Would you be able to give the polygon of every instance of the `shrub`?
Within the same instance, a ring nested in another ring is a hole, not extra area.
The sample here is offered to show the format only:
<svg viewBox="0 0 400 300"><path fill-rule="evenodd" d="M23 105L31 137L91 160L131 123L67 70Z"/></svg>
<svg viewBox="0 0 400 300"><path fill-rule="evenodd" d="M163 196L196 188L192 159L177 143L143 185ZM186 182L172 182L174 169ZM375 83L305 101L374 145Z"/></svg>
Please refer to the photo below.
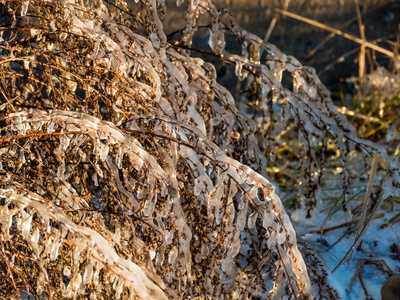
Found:
<svg viewBox="0 0 400 300"><path fill-rule="evenodd" d="M1 71L1 140L0 157L1 288L4 298L30 293L35 299L48 298L158 299L175 298L242 299L268 296L275 299L291 294L296 298L312 298L314 294L302 256L297 247L295 231L266 173L267 161L262 151L272 158L281 133L294 123L301 148L297 190L299 210L312 214L319 204L319 188L328 136L334 138L343 163L343 190L351 185L353 173L347 162L350 154L356 148L364 154L367 166L373 156L380 157L389 174L384 182L385 197L397 193L398 168L396 162L390 163L384 148L357 137L355 130L334 107L329 92L321 83L312 68L302 66L295 58L286 56L272 45L241 29L227 11L218 11L209 0L189 1L186 10L186 29L167 37L161 24L166 8L163 0L136 0L131 11L123 1L4 1L0 4L2 14ZM252 92L250 96L235 100L229 91L218 82L215 67L205 59L193 56L192 41L201 28L208 28L210 50L200 50L235 66L237 76ZM225 50L226 35L236 38L240 51L235 54ZM238 110L238 105L245 105L246 113Z"/></svg>

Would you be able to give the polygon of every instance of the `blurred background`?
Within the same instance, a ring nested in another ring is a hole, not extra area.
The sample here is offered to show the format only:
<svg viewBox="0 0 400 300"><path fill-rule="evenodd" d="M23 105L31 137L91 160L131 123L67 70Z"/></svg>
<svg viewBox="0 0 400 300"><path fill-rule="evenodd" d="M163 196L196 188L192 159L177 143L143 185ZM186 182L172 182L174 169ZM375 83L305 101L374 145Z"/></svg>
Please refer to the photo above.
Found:
<svg viewBox="0 0 400 300"><path fill-rule="evenodd" d="M327 31L317 27L278 13L275 9L284 10L338 29L355 37L360 37L360 29L357 17L356 4L354 0L329 0L323 1L313 0L213 0L214 5L220 9L229 8L243 28L265 39L269 28L270 33L267 39L287 54L295 56L302 64L314 67L317 71L321 79L333 93L339 92L345 89L352 90L352 85L344 83L343 79L358 75L358 58L360 51L360 45L341 36L333 36ZM358 5L365 28L365 39L391 51L395 48L396 40L399 33L400 11L400 1L374 0L359 0ZM181 10L186 8L186 0L178 9L175 0L166 0L168 12L165 17L166 33L184 28L184 20ZM366 73L372 72L377 66L389 67L390 60L387 56L367 49L366 58Z"/></svg>

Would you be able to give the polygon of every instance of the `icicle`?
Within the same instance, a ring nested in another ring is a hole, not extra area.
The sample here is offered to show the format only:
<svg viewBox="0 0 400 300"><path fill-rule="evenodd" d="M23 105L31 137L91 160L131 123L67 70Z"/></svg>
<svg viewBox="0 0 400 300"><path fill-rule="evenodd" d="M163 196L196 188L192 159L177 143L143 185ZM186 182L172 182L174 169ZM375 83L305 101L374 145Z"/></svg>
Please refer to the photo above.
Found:
<svg viewBox="0 0 400 300"><path fill-rule="evenodd" d="M143 215L145 216L149 216L151 217L153 215L154 209L156 205L157 201L157 196L156 194L153 196L148 195L146 200L145 205L143 209Z"/></svg>
<svg viewBox="0 0 400 300"><path fill-rule="evenodd" d="M246 200L241 200L238 204L238 211L236 227L238 231L242 231L244 228L246 224L247 216L248 202L247 198Z"/></svg>
<svg viewBox="0 0 400 300"><path fill-rule="evenodd" d="M57 178L58 176L61 180L65 180L69 177L66 171L66 169L65 160L63 160L57 170Z"/></svg>
<svg viewBox="0 0 400 300"><path fill-rule="evenodd" d="M14 215L17 210L15 209L11 211L8 208L8 203L7 203L1 208L0 213L0 223L2 224L3 228L4 235L3 237L3 241L7 241L10 240L11 237L10 232L10 228L12 224Z"/></svg>
<svg viewBox="0 0 400 300"><path fill-rule="evenodd" d="M26 16L27 12L29 7L30 1L23 1L21 4L21 15L22 17Z"/></svg>
<svg viewBox="0 0 400 300"><path fill-rule="evenodd" d="M225 48L225 38L223 32L222 26L219 22L215 22L211 24L211 26L209 38L209 44L211 48L215 53L219 54L223 54L223 52Z"/></svg>
<svg viewBox="0 0 400 300"><path fill-rule="evenodd" d="M178 251L176 247L174 246L173 246L169 253L168 258L168 263L170 264L174 264L175 261L178 255Z"/></svg>
<svg viewBox="0 0 400 300"><path fill-rule="evenodd" d="M243 65L241 61L236 61L235 68L235 75L240 78L241 78L243 74L242 75L242 71Z"/></svg>
<svg viewBox="0 0 400 300"><path fill-rule="evenodd" d="M249 229L250 229L254 228L258 216L258 212L255 211L249 215L248 220L248 225Z"/></svg>
<svg viewBox="0 0 400 300"><path fill-rule="evenodd" d="M71 275L71 271L69 267L68 266L64 266L63 271L63 275L67 277L70 277Z"/></svg>
<svg viewBox="0 0 400 300"><path fill-rule="evenodd" d="M89 260L85 268L85 271L82 278L82 284L85 285L91 282L93 278L93 273L94 275L93 269L94 265L93 260L89 259Z"/></svg>
<svg viewBox="0 0 400 300"><path fill-rule="evenodd" d="M118 280L118 283L115 288L115 299L120 299L121 297L122 292L124 287L124 283L120 280Z"/></svg>
<svg viewBox="0 0 400 300"><path fill-rule="evenodd" d="M39 245L40 232L38 227L35 227L28 241L32 249L36 256L36 258L38 258L40 257L41 249L42 248L41 245Z"/></svg>
<svg viewBox="0 0 400 300"><path fill-rule="evenodd" d="M204 241L201 245L201 257L204 259L208 257L210 253L210 249L206 243L205 245Z"/></svg>
<svg viewBox="0 0 400 300"><path fill-rule="evenodd" d="M29 214L28 216L25 216L25 220L22 221L21 226L21 232L24 239L27 240L29 239L30 232L31 228L31 224L33 216L33 214Z"/></svg>

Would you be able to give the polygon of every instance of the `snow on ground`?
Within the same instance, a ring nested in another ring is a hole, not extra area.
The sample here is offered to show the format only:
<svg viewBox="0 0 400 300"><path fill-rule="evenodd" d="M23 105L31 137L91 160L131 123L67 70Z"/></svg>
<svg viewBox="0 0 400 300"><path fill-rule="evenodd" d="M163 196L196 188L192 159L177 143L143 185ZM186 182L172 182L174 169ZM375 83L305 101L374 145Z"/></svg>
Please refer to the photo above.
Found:
<svg viewBox="0 0 400 300"><path fill-rule="evenodd" d="M354 242L355 232L345 236L337 244L333 246L343 235L347 229L347 227L329 231L323 234L321 240L321 234L312 231L319 230L327 215L327 212L316 213L312 218L306 221L303 215L297 211L292 213L292 220L299 236L308 242L316 249L318 249L318 255L324 264L329 275L329 281L332 287L336 289L341 299L345 300L350 299L381 299L380 289L384 282L391 276L390 270L395 274L400 274L400 260L399 253L395 253L400 247L400 223L382 228L380 227L386 224L389 219L399 213L400 211L386 212L382 218L374 220L366 233L362 238L361 248L354 250L351 258L349 257L333 272L332 272L352 246ZM342 211L336 213L333 218L324 225L324 229L352 221L351 216ZM368 294L366 295L364 290L365 288ZM363 282L361 284L360 277Z"/></svg>

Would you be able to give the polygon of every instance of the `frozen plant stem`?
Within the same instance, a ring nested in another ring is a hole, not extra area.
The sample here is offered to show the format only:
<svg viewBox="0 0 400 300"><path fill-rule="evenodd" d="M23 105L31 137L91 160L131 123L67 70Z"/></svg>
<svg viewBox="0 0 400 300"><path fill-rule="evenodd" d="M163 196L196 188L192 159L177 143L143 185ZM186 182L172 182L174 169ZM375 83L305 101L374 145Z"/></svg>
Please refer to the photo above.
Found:
<svg viewBox="0 0 400 300"><path fill-rule="evenodd" d="M294 57L287 56L272 45L241 29L228 11L222 16L210 0L188 1L185 15L186 25L173 45L168 42L162 24L163 14L168 13L162 0L141 0L131 3L131 9L122 1L111 3L100 0L87 2L58 0L42 1L6 1L0 4L2 13L13 22L1 34L1 72L0 219L4 259L0 260L0 284L7 287L7 296L19 295L23 287L38 300L45 294L56 299L95 298L101 296L108 299L223 299L280 298L312 299L315 294L302 256L297 246L296 234L273 185L266 177L267 161L262 151L272 157L283 132L296 129L301 147L299 173L298 206L312 214L320 202L319 185L322 174L324 145L329 132L335 141L342 160L344 189L351 184L348 154L357 147L365 155L367 164L374 153L379 153L385 162L387 155L383 148L359 138L344 116L336 111L328 91L311 68L302 66ZM241 81L251 74L252 96L235 100L227 89L218 83L216 68L209 62L189 55L192 40L198 38L198 17L207 16L211 54L235 65L236 75ZM398 169L395 161L388 166L387 195L396 193ZM225 48L226 33L234 35L239 43L241 54L231 54ZM282 84L283 74L293 77L293 85L287 87ZM245 114L237 109L242 105L250 110Z"/></svg>

